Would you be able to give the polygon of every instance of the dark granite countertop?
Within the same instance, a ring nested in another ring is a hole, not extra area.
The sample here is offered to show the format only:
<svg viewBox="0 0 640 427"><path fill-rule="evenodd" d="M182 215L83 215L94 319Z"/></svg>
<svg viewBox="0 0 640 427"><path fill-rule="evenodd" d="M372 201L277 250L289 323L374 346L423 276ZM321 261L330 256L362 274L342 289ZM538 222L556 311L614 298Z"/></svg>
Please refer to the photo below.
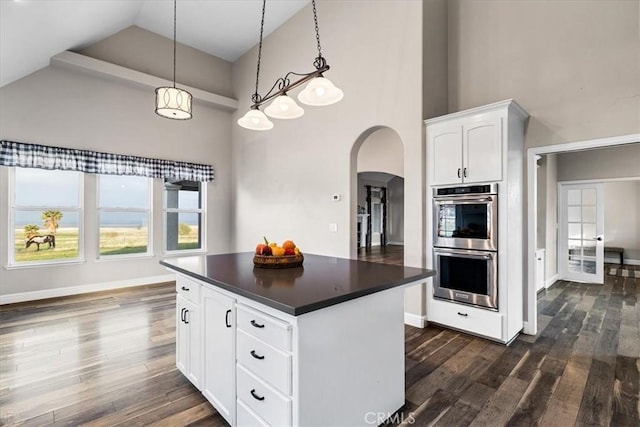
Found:
<svg viewBox="0 0 640 427"><path fill-rule="evenodd" d="M171 269L294 316L321 309L373 293L419 281L436 274L431 270L308 254L304 254L304 263L302 267L283 269L266 269L253 267L253 253L234 253L228 254L194 256L163 259L160 264Z"/></svg>

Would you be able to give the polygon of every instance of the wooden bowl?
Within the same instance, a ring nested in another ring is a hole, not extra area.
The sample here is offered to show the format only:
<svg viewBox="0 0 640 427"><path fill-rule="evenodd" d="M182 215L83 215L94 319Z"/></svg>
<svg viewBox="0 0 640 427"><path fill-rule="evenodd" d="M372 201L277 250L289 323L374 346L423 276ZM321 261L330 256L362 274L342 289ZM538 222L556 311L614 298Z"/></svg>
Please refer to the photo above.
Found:
<svg viewBox="0 0 640 427"><path fill-rule="evenodd" d="M264 268L280 269L283 268L293 268L302 266L304 259L303 254L298 255L274 256L254 255L253 262L255 267Z"/></svg>

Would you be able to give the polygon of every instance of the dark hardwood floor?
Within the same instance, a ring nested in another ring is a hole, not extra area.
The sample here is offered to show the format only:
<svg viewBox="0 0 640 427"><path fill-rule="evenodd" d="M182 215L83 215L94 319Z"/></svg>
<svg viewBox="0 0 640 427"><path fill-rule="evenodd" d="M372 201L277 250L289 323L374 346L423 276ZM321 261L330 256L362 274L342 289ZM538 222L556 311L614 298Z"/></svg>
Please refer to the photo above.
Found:
<svg viewBox="0 0 640 427"><path fill-rule="evenodd" d="M536 337L522 335L508 347L436 326L420 329L406 326L406 406L391 418L392 424L454 426L549 426L594 425L639 426L640 312L638 302L640 278L607 275L604 286L560 282L538 295L539 333ZM170 283L111 292L82 295L0 307L0 425L187 426L217 426L226 424L200 394L175 368L175 286ZM640 267L624 266L630 271L639 271Z"/></svg>

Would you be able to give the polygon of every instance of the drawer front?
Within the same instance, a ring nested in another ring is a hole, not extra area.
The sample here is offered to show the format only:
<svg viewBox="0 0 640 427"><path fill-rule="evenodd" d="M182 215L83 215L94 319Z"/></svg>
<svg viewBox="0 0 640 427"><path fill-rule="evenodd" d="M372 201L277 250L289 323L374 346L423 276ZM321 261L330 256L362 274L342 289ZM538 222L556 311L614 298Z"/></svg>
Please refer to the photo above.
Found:
<svg viewBox="0 0 640 427"><path fill-rule="evenodd" d="M281 320L243 305L238 304L237 307L237 327L249 334L277 348L287 351L291 351L291 325Z"/></svg>
<svg viewBox="0 0 640 427"><path fill-rule="evenodd" d="M292 362L291 355L275 348L253 337L242 330L237 330L237 361L261 379L264 380L284 394L288 395L292 394L291 386L292 380Z"/></svg>
<svg viewBox="0 0 640 427"><path fill-rule="evenodd" d="M237 397L259 417L272 426L284 427L291 426L292 410L292 404L290 399L282 395L240 365L237 365Z"/></svg>
<svg viewBox="0 0 640 427"><path fill-rule="evenodd" d="M433 299L430 303L430 312L427 319L443 325L481 335L498 340L503 341L502 326L503 315L492 311L467 306Z"/></svg>
<svg viewBox="0 0 640 427"><path fill-rule="evenodd" d="M239 400L237 402L237 426L250 427L270 427L265 421L261 419L249 408Z"/></svg>
<svg viewBox="0 0 640 427"><path fill-rule="evenodd" d="M200 297L201 285L197 282L185 276L178 274L176 280L176 290L177 294L182 296L192 302L196 304L200 304Z"/></svg>

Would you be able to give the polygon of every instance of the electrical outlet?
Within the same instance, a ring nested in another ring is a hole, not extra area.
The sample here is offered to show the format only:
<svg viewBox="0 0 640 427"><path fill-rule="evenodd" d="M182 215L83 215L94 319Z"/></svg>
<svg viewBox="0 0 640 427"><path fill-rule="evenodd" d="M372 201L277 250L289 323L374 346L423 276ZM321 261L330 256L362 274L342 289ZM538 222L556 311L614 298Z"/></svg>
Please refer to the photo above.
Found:
<svg viewBox="0 0 640 427"><path fill-rule="evenodd" d="M330 223L329 226L329 231L332 232L336 232L338 231L338 227L337 223Z"/></svg>

